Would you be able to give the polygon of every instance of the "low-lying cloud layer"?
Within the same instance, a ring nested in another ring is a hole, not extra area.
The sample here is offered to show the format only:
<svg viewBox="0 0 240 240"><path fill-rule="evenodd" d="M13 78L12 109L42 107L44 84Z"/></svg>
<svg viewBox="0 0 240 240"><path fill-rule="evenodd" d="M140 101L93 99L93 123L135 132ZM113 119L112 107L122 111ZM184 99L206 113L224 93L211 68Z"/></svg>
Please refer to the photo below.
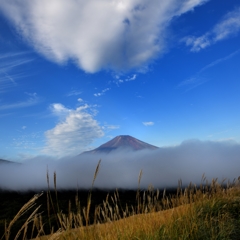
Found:
<svg viewBox="0 0 240 240"><path fill-rule="evenodd" d="M138 174L142 168L143 172L141 183L141 187L146 188L150 183L155 187L173 187L177 186L178 180L182 178L183 184L195 183L199 183L204 172L209 182L213 178L218 178L220 181L225 178L232 180L240 175L240 144L233 141L212 142L208 141L190 140L192 141L186 141L177 146L161 148L153 151L140 151L134 152L120 151L107 155L80 155L74 158L69 159L65 158L57 161L42 157L32 159L20 165L8 164L0 164L0 188L24 190L29 189L46 189L47 185L46 174L48 168L52 188L53 186L53 174L55 170L57 174L57 185L59 189L69 189L86 188L90 188L95 170L100 157L102 159L100 170L95 183L95 187L102 188L137 188L138 182Z"/></svg>
<svg viewBox="0 0 240 240"><path fill-rule="evenodd" d="M23 0L0 0L0 9L5 15L15 26L20 35L23 35L27 42L35 48L35 50L43 55L47 58L58 63L63 63L71 60L75 62L79 67L87 72L95 72L102 69L123 70L142 67L165 51L165 47L166 29L173 18L179 16L208 1L209 0L153 0L149 1L143 0L57 0Z"/></svg>

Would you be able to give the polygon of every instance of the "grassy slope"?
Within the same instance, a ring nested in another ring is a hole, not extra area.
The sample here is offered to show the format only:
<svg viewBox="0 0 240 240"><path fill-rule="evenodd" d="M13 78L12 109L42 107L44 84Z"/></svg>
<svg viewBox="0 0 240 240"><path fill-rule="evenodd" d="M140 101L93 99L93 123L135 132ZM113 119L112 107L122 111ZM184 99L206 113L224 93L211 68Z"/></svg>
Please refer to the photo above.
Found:
<svg viewBox="0 0 240 240"><path fill-rule="evenodd" d="M172 239L191 239L195 240L210 239L239 239L240 234L239 226L240 222L239 207L240 207L239 202L225 200L221 199L217 200L213 201L210 201L203 204L189 204L164 211L146 214L141 214L114 222L102 224L76 229L72 229L65 232L59 232L55 233L50 236L46 236L39 238L43 240L48 239L97 239L115 240L120 239Z"/></svg>
<svg viewBox="0 0 240 240"><path fill-rule="evenodd" d="M150 236L154 236L156 232L158 232L160 226L164 224L175 214L186 211L186 206L181 206L172 209L156 212L145 214L139 214L123 219L114 222L110 222L106 223L93 225L88 227L85 227L74 229L69 230L65 232L57 232L51 235L45 236L38 238L39 240L56 239L104 239L108 240L121 239L131 239L136 238L139 234L143 236L149 235Z"/></svg>
<svg viewBox="0 0 240 240"><path fill-rule="evenodd" d="M157 212L152 209L153 213L139 214L126 218L102 224L95 224L88 227L82 227L74 229L70 228L62 232L56 232L51 235L41 237L40 239L85 239L90 240L105 239L109 240L126 239L185 239L199 240L206 239L220 239L224 240L229 239L239 239L240 233L240 188L236 186L226 189L221 187L215 181L214 185L209 188L207 193L203 193L199 190L188 194L183 194L177 198L173 197L172 202L179 206L163 211Z"/></svg>

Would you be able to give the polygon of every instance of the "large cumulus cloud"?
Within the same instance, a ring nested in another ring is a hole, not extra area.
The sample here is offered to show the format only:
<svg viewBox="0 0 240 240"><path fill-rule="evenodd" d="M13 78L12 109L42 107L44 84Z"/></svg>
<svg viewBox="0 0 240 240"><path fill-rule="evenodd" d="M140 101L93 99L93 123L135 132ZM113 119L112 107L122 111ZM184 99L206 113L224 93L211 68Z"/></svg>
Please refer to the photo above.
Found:
<svg viewBox="0 0 240 240"><path fill-rule="evenodd" d="M70 109L66 107L59 103L51 104L51 109L52 113L58 117L59 121L54 128L50 129L45 132L46 140L46 144L42 151L45 154L52 156L61 156L72 155L77 154L83 150L97 138L102 137L104 134L101 127L98 122L94 118L94 113L91 113L91 111L86 111L90 108L88 105L84 105L80 106L75 109Z"/></svg>
<svg viewBox="0 0 240 240"><path fill-rule="evenodd" d="M98 0L34 0L0 0L0 9L10 21L14 24L20 35L23 35L27 42L31 45L40 53L49 59L58 63L63 63L72 60L82 69L88 72L95 72L102 69L124 70L146 66L149 62L163 52L165 48L165 31L172 18L180 15L191 10L195 7L209 1L207 0Z"/></svg>

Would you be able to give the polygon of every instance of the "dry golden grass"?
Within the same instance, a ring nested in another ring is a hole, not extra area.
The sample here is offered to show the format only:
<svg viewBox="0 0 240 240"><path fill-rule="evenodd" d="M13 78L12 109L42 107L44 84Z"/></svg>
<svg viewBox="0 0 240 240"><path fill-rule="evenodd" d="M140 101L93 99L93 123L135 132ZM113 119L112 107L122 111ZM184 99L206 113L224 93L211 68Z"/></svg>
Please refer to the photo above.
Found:
<svg viewBox="0 0 240 240"><path fill-rule="evenodd" d="M114 240L121 239L138 239L135 237L143 232L150 236L156 233L163 224L167 224L173 216L180 216L184 214L189 207L189 205L184 205L171 209L158 212L149 213L145 214L139 214L116 221L84 227L73 229L67 231L61 232L60 231L51 235L36 238L40 240L53 239L90 239Z"/></svg>
<svg viewBox="0 0 240 240"><path fill-rule="evenodd" d="M14 238L10 237L12 227L17 220L28 211L34 207L36 200L44 193L39 193L41 194L37 194L25 204L24 205L10 222L8 225L5 223L5 233L3 237L5 237L6 240L12 239ZM18 239L18 238L22 232L23 234L23 239L25 239L28 226L30 222L33 222L35 226L37 226L39 222L39 220L37 212L41 206L38 206L30 215L22 226L19 230L14 239ZM39 229L39 232L41 232L41 229Z"/></svg>

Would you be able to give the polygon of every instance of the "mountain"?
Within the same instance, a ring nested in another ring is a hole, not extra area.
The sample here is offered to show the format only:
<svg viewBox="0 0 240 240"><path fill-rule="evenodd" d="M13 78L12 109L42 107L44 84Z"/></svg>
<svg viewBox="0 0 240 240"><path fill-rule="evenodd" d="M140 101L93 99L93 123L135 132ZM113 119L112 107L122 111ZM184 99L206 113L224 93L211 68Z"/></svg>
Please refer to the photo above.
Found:
<svg viewBox="0 0 240 240"><path fill-rule="evenodd" d="M113 151L121 149L126 150L124 149L129 149L134 151L147 149L150 150L154 150L158 149L158 147L151 145L135 138L131 136L127 135L121 135L116 137L102 145L97 148L90 151L83 152L82 154L86 154L88 153L92 154L99 153L109 153Z"/></svg>
<svg viewBox="0 0 240 240"><path fill-rule="evenodd" d="M13 162L8 160L0 159L0 164L4 164L15 163Z"/></svg>

